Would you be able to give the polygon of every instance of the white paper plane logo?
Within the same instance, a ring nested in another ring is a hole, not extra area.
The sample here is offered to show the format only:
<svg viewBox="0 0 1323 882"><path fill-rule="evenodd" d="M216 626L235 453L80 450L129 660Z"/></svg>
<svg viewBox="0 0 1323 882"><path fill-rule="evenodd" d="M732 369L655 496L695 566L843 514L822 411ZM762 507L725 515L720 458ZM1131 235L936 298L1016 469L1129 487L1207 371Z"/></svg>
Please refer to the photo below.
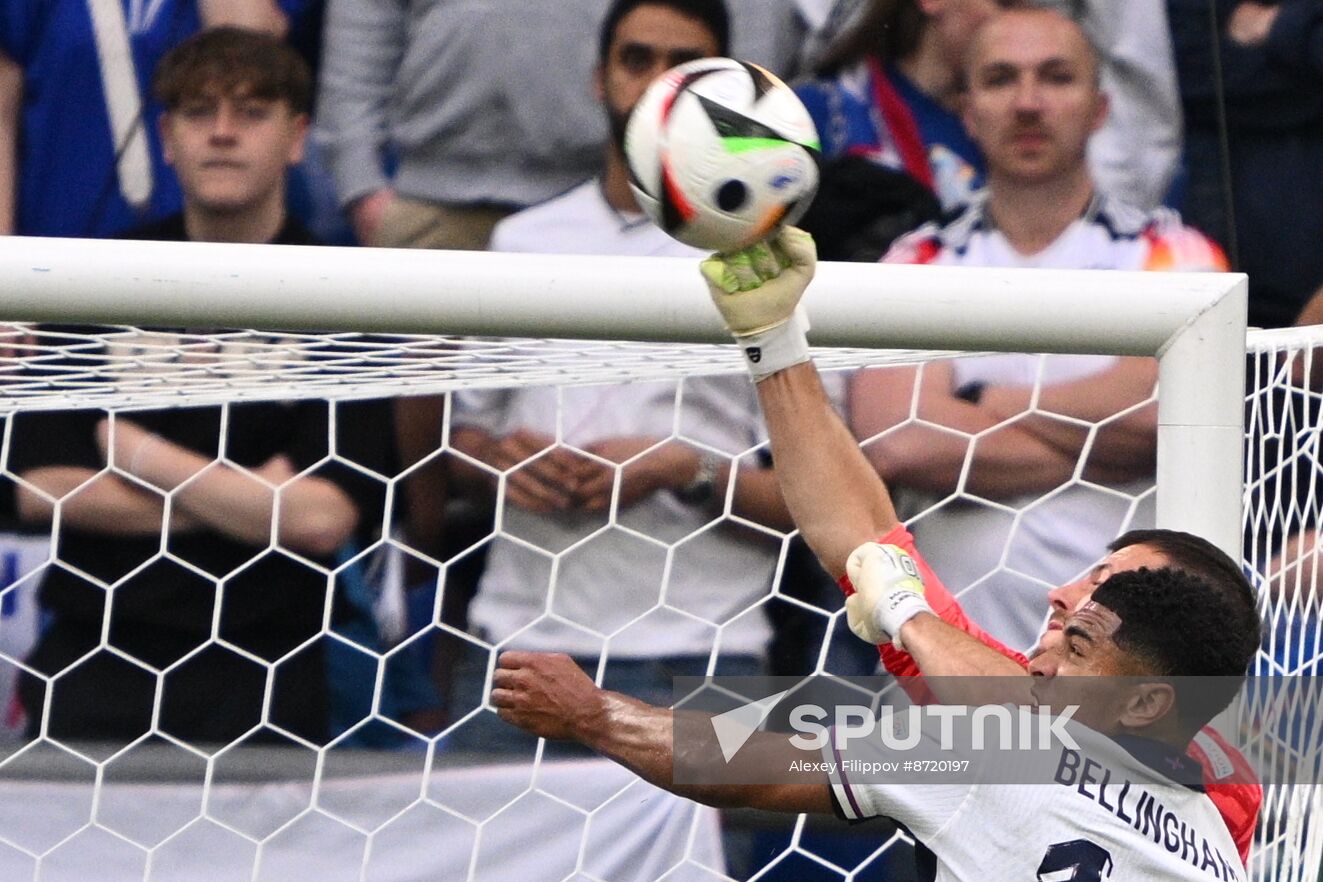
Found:
<svg viewBox="0 0 1323 882"><path fill-rule="evenodd" d="M790 690L786 690L712 717L711 721L725 760L728 764L747 741L758 729L773 709Z"/></svg>

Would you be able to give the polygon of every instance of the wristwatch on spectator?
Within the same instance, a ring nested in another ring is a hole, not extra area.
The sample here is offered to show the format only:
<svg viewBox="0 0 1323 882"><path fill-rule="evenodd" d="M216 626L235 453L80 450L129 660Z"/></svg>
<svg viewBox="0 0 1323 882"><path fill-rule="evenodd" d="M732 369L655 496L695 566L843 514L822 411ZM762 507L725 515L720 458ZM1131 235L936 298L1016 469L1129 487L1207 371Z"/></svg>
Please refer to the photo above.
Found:
<svg viewBox="0 0 1323 882"><path fill-rule="evenodd" d="M683 486L672 491L678 500L688 505L705 505L714 498L716 491L716 480L723 459L712 452L702 452L700 456L697 469L692 479Z"/></svg>

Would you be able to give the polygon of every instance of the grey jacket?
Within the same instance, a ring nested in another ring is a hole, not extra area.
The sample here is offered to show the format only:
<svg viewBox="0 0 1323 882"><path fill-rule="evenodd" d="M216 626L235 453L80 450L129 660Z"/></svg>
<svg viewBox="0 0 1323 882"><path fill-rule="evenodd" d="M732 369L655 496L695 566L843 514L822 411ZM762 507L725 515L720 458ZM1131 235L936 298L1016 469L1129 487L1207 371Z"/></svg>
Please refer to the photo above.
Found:
<svg viewBox="0 0 1323 882"><path fill-rule="evenodd" d="M323 61L315 136L326 151L340 205L389 185L408 197L460 204L499 203L525 207L558 193L599 171L607 128L592 86L598 28L607 0L329 0L325 23ZM735 54L786 73L803 34L792 0L730 0ZM388 156L397 164L392 178L386 174Z"/></svg>

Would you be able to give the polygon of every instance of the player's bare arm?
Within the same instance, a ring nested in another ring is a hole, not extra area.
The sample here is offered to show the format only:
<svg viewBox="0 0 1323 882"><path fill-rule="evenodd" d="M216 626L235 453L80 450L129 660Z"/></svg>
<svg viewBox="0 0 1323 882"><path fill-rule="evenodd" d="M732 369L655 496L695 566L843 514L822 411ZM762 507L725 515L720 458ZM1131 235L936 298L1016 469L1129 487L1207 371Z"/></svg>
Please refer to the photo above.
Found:
<svg viewBox="0 0 1323 882"><path fill-rule="evenodd" d="M860 544L884 534L899 523L886 487L864 458L850 432L832 406L814 366L808 360L804 319L796 307L814 272L816 258L812 239L800 230L785 229L770 241L730 256L716 256L704 262L703 271L726 323L748 355L768 429L778 478L790 515L825 568L836 578L844 573L847 556Z"/></svg>
<svg viewBox="0 0 1323 882"><path fill-rule="evenodd" d="M856 547L892 530L899 522L886 487L861 454L859 447L830 402L813 363L805 362L775 373L758 384L758 394L766 420L781 491L795 523L825 569L836 579L844 574L846 560Z"/></svg>
<svg viewBox="0 0 1323 882"><path fill-rule="evenodd" d="M691 800L721 808L743 807L794 813L832 813L830 785L815 773L807 773L803 783L771 784L677 784L674 779L676 741L674 736L675 712L599 688L568 655L511 651L501 654L493 679L491 701L502 719L542 738L575 741L622 765L650 783ZM757 732L732 760L724 776L734 780L758 781L770 765L789 769L791 760L806 754L790 745L787 736ZM722 762L714 732L709 741L697 741L683 747ZM741 774L740 766L748 766L748 774Z"/></svg>
<svg viewBox="0 0 1323 882"><path fill-rule="evenodd" d="M769 245L756 246L738 255L712 257L702 267L716 303L736 339L744 348L759 347L759 358L749 360L768 428L782 492L796 524L826 569L838 578L846 572L851 556L900 524L885 484L866 459L848 428L831 404L803 343L803 320L796 312L801 297L814 273L815 257L811 239L799 230L783 230ZM929 676L954 677L997 675L1020 678L1026 673L1018 664L931 614L920 592L916 602L901 592L900 616L881 600L890 577L884 567L873 567L874 579L846 603L851 627L861 638L877 644L897 637ZM993 699L981 694L976 701L1019 701L1017 693ZM943 700L974 701L974 695L938 695ZM788 345L777 335L798 335L801 345ZM888 621L879 621L871 612L887 606ZM913 629L913 646L908 641L898 628ZM858 571L850 573L856 589L860 589Z"/></svg>
<svg viewBox="0 0 1323 882"><path fill-rule="evenodd" d="M943 704L1032 704L1027 672L1010 659L936 616L925 598L922 577L914 559L901 547L870 542L855 548L847 562L847 572L855 591L845 601L850 629L861 639L878 645L890 641L896 649L911 653L935 698Z"/></svg>
<svg viewBox="0 0 1323 882"><path fill-rule="evenodd" d="M1032 704L1031 681L1028 671L1016 662L934 615L919 615L907 622L900 631L905 648L913 657L933 695L939 703L961 705L1006 704Z"/></svg>

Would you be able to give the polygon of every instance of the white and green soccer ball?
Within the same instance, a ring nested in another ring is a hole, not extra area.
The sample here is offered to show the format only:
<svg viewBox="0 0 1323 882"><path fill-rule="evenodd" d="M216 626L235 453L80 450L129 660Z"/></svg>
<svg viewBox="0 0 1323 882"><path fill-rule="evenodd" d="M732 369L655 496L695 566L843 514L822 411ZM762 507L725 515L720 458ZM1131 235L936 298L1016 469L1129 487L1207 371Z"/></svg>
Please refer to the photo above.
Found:
<svg viewBox="0 0 1323 882"><path fill-rule="evenodd" d="M654 222L673 237L694 247L728 253L758 242L784 224L794 224L808 208L818 185L819 141L812 119L791 88L758 65L720 57L691 61L669 70L650 85L632 112L625 134L625 150L633 189L642 208Z"/></svg>

